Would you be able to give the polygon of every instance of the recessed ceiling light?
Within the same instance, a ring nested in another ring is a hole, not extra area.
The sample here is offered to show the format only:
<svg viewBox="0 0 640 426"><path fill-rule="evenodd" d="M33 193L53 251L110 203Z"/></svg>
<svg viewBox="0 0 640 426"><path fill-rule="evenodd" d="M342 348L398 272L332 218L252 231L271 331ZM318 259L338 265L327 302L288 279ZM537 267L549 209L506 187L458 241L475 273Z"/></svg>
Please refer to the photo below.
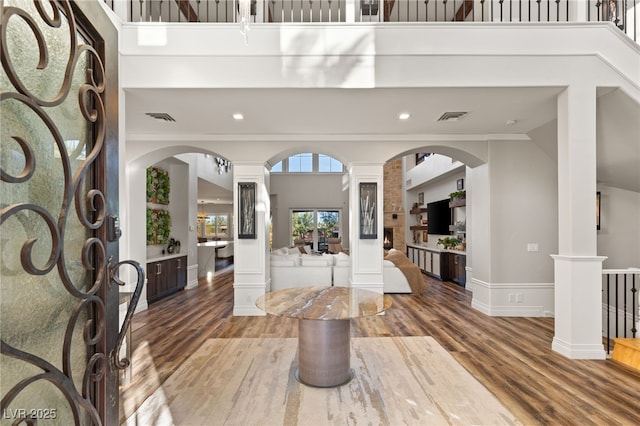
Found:
<svg viewBox="0 0 640 426"><path fill-rule="evenodd" d="M409 113L405 112L398 114L398 119L401 120L407 120L412 116Z"/></svg>
<svg viewBox="0 0 640 426"><path fill-rule="evenodd" d="M506 126L512 126L516 124L517 124L517 120L511 119L512 120L507 120L505 123Z"/></svg>
<svg viewBox="0 0 640 426"><path fill-rule="evenodd" d="M241 113L234 113L233 116L234 119L237 120L243 120L244 118L243 114Z"/></svg>

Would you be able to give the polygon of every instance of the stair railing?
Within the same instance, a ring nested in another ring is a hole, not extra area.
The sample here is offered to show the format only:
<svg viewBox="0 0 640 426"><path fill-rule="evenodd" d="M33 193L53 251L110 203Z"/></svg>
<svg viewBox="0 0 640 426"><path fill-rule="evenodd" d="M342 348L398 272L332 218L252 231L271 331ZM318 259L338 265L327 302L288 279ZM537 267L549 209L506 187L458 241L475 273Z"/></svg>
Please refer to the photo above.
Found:
<svg viewBox="0 0 640 426"><path fill-rule="evenodd" d="M576 4L573 0L252 0L251 7L252 22L274 23L291 22L445 22L457 21L476 22L567 22L581 20L592 22L598 21L611 22L635 41L639 41L640 0L588 0ZM237 0L103 0L108 7L119 10L118 14L125 20L133 22L188 22L228 23L237 22L238 14Z"/></svg>
<svg viewBox="0 0 640 426"><path fill-rule="evenodd" d="M623 337L637 337L638 323L640 316L638 294L640 283L640 268L628 268L626 269L603 269L602 273L603 277L602 300L603 298L603 337L606 337L607 354L610 353L612 339Z"/></svg>

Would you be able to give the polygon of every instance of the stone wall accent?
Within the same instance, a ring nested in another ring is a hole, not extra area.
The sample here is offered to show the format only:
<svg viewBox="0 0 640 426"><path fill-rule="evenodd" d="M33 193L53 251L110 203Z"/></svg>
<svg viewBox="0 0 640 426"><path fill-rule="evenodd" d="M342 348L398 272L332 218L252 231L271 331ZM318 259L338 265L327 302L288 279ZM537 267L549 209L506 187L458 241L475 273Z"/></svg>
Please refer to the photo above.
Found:
<svg viewBox="0 0 640 426"><path fill-rule="evenodd" d="M405 212L403 208L403 193L402 189L403 177L402 157L388 162L384 165L383 172L384 198L383 202L384 214L384 227L388 227L393 228L393 236L394 248L406 253L405 226ZM395 213L396 218L392 217Z"/></svg>

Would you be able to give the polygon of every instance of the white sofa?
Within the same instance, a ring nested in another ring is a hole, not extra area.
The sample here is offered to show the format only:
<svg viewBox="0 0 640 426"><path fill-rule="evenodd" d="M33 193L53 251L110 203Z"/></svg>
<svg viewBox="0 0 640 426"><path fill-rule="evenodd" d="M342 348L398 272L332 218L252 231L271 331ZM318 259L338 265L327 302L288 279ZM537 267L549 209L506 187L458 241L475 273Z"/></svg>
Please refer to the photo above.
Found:
<svg viewBox="0 0 640 426"><path fill-rule="evenodd" d="M331 254L325 254L321 256L300 253L299 248L282 248L273 252L271 256L271 291L274 291L287 288L302 287L314 285L323 286L341 286L346 287L350 286L351 264L351 257L345 253ZM390 260L384 260L383 269L383 280L384 284L383 291L387 293L411 293L411 288L403 272L399 269Z"/></svg>
<svg viewBox="0 0 640 426"><path fill-rule="evenodd" d="M344 253L335 255L326 254L320 255L303 254L296 248L290 249L284 248L273 251L270 260L271 281L270 290L274 291L286 288L301 287L314 285L321 286L348 286L350 273L350 257Z"/></svg>
<svg viewBox="0 0 640 426"><path fill-rule="evenodd" d="M350 286L351 264L351 260L350 256L346 254L341 252L331 256L334 258L333 271L333 285L335 286L346 287Z"/></svg>
<svg viewBox="0 0 640 426"><path fill-rule="evenodd" d="M333 259L322 256L318 256L295 254L289 255L283 255L271 256L271 282L270 289L273 291L289 288L312 286L332 286L332 275Z"/></svg>
<svg viewBox="0 0 640 426"><path fill-rule="evenodd" d="M383 260L383 289L384 293L411 293L412 291L407 279L402 271L396 267L394 263L388 260Z"/></svg>

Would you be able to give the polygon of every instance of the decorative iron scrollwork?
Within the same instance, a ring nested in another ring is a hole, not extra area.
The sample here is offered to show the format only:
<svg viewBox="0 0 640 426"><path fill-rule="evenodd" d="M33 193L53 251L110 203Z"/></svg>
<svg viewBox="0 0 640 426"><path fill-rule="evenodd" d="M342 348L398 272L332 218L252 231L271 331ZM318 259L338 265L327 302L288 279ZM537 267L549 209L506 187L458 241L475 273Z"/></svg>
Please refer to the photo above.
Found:
<svg viewBox="0 0 640 426"><path fill-rule="evenodd" d="M23 164L18 171L2 168L0 175L4 193L12 191L19 193L19 185L29 185L42 163L35 148L51 141L47 162L59 161L63 180L59 200L54 210L30 193L17 202L11 197L3 197L0 212L0 227L10 222L23 225L25 238L20 251L20 265L9 271L17 276L43 276L56 273L70 303L62 345L61 366L56 366L54 356L39 354L16 341L9 341L3 336L0 342L0 353L27 366L26 371L36 368L38 372L25 374L2 395L0 407L3 413L28 387L42 381L53 384L68 403L71 417L76 424L101 424L101 417L95 405L96 394L100 393L110 367L106 354L105 304L101 297L105 290L108 275L105 243L97 237L97 231L105 224L106 206L105 196L96 178L97 159L102 155L106 131L105 109L103 99L105 88L105 71L100 55L87 41L77 27L71 2L67 0L34 0L30 11L27 2L3 2L0 30L0 57L9 87L1 87L0 100L3 107L29 113L37 123L38 132L25 125L20 127L22 135L10 126L4 128L2 144L23 157ZM31 33L37 44L37 70L51 69L49 37L54 31L62 31L70 49L60 57L61 71L54 80L45 83L54 89L48 96L40 94L29 85L35 79L19 66L21 50L9 41L18 27ZM68 151L63 131L56 123L55 109L66 101L77 102L77 121L90 128L83 145ZM39 264L35 259L34 252L44 235L30 232L25 217L44 222L39 228L50 242ZM65 252L66 238L70 239L69 223L72 216L79 235ZM74 346L86 354L85 364L78 366L72 355ZM34 424L38 421L26 415L15 419L14 423ZM73 371L83 376L74 380ZM3 272L11 268L3 264Z"/></svg>
<svg viewBox="0 0 640 426"><path fill-rule="evenodd" d="M118 278L118 271L120 267L125 264L133 265L137 272L137 281L135 289L131 297L125 318L120 330L115 348L110 354L110 358L113 365L119 369L126 369L130 364L129 359L125 358L120 359L119 354L125 337L141 295L142 290L144 283L145 274L143 268L138 262L130 260L124 260L110 267L110 278L116 283L121 286L127 284Z"/></svg>

